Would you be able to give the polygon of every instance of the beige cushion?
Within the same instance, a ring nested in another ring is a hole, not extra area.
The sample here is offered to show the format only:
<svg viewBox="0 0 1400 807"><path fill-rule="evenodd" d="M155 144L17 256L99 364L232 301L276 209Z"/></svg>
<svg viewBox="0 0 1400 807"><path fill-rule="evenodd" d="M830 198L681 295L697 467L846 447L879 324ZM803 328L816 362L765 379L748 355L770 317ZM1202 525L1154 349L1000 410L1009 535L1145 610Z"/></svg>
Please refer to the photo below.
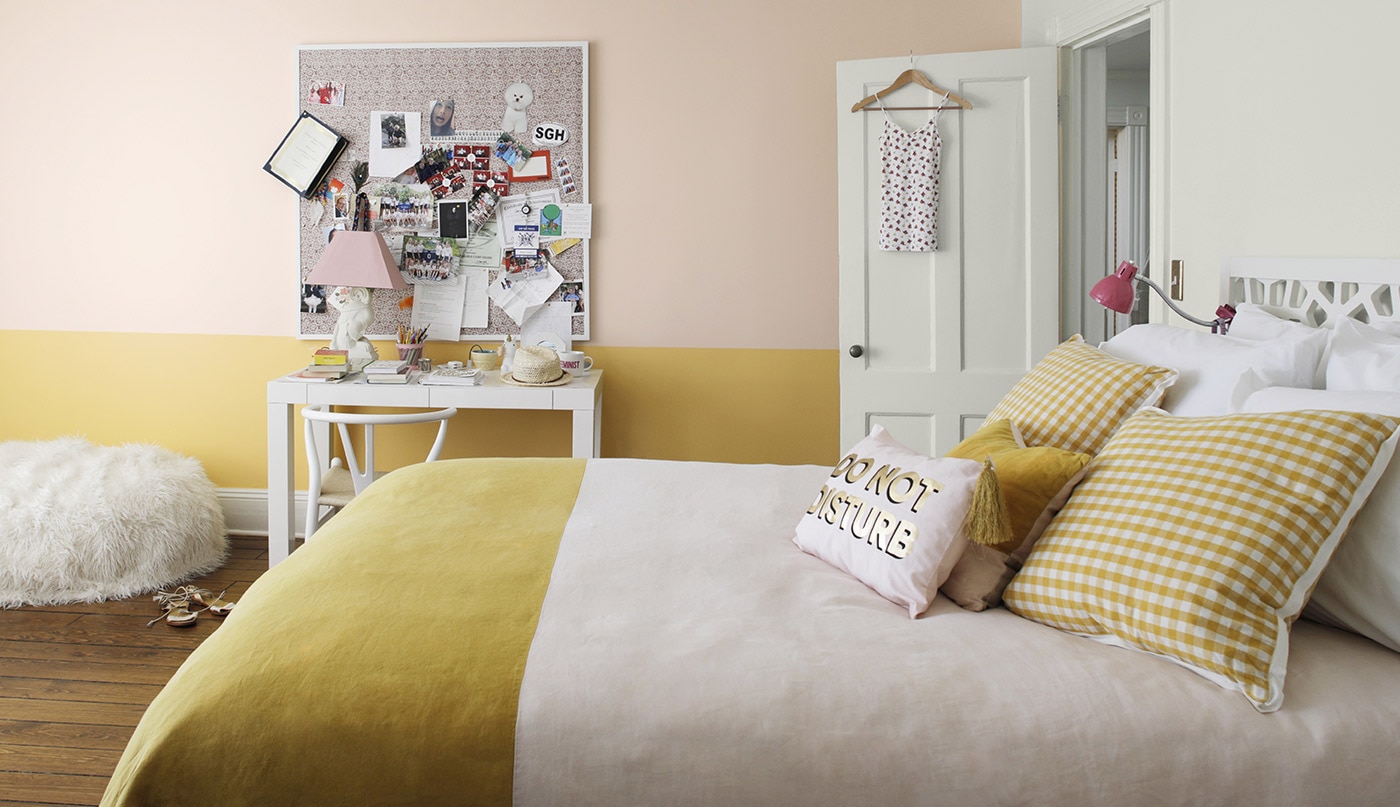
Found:
<svg viewBox="0 0 1400 807"><path fill-rule="evenodd" d="M1007 394L987 416L988 421L1005 419L1015 422L1028 446L1049 446L1080 453L1096 453L1123 420L1142 407L1158 404L1165 390L1177 379L1177 371L1166 367L1139 364L1114 358L1083 341L1081 336L1075 335L1051 351Z"/></svg>
<svg viewBox="0 0 1400 807"><path fill-rule="evenodd" d="M1113 645L1134 648L1175 661L1228 688L1242 692L1259 711L1274 711L1282 704L1289 629L1356 512L1361 507L1394 451L1398 418L1343 412L1294 412L1180 419L1152 408L1132 416L1088 467L1084 477L1003 594L1006 606L1027 618Z"/></svg>

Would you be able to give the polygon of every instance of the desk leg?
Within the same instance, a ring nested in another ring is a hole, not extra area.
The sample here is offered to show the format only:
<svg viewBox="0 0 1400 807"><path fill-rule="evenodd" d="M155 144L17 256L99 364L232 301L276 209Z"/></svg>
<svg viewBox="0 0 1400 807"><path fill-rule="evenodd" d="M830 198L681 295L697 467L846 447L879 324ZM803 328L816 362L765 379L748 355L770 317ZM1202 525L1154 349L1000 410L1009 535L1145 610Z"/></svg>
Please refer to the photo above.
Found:
<svg viewBox="0 0 1400 807"><path fill-rule="evenodd" d="M572 428L572 456L576 458L595 458L599 456L601 421L598 410L574 410Z"/></svg>
<svg viewBox="0 0 1400 807"><path fill-rule="evenodd" d="M294 525L295 508L293 503L294 483L293 406L281 403L268 403L268 479L267 486L269 567L274 566L290 554L295 534Z"/></svg>

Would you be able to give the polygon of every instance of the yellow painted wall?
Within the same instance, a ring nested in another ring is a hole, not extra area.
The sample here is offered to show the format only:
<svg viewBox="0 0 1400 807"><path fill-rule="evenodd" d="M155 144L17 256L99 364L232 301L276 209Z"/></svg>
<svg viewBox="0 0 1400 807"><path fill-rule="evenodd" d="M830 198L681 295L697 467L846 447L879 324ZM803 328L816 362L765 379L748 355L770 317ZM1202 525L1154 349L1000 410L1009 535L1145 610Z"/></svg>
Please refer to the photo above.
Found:
<svg viewBox="0 0 1400 807"><path fill-rule="evenodd" d="M99 443L151 442L200 459L215 486L227 488L266 487L266 381L282 369L290 371L306 364L317 343L276 337L0 331L0 440L35 440L77 434ZM605 374L602 454L609 456L715 461L829 464L838 450L838 353L820 350L584 347ZM505 456L568 455L572 421L568 413L465 410L450 423L446 456ZM379 441L379 469L386 470L421 459L431 441L431 427L400 427ZM432 343L427 354L437 360L465 359L469 344ZM305 486L304 463L298 462L299 487ZM378 345L382 355L393 353L392 343ZM36 356L59 357L63 360L36 360Z"/></svg>

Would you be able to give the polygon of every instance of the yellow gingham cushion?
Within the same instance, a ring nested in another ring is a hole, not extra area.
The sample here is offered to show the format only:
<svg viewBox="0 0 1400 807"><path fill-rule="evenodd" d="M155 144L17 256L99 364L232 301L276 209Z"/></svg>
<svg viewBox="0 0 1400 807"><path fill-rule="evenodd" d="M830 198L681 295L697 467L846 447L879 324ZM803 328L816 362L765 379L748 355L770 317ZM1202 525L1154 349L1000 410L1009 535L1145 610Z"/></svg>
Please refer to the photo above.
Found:
<svg viewBox="0 0 1400 807"><path fill-rule="evenodd" d="M1156 405L1179 375L1171 368L1138 364L1112 357L1075 335L1052 350L1008 393L986 417L987 422L1005 419L1015 422L1027 446L1049 446L1079 453L1097 453L1124 419L1142 407Z"/></svg>
<svg viewBox="0 0 1400 807"><path fill-rule="evenodd" d="M1175 661L1224 686L1241 691L1260 711L1275 711L1282 702L1289 629L1331 554L1394 452L1398 418L1356 413L1311 411L1179 419L1155 408L1131 416L1087 468L1085 476L1004 593L1004 604L1021 616L1113 645L1137 648Z"/></svg>

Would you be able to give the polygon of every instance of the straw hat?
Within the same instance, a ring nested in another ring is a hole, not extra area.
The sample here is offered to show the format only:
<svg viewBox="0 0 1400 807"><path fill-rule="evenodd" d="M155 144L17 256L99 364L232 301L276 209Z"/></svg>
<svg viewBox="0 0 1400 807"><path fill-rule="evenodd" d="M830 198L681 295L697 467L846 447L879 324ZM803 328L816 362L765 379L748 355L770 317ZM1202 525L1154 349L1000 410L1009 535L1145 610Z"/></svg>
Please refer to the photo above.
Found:
<svg viewBox="0 0 1400 807"><path fill-rule="evenodd" d="M517 349L511 371L502 375L502 380L508 383L523 386L551 386L567 384L571 378L562 368L558 354L553 350L544 346L522 345Z"/></svg>

